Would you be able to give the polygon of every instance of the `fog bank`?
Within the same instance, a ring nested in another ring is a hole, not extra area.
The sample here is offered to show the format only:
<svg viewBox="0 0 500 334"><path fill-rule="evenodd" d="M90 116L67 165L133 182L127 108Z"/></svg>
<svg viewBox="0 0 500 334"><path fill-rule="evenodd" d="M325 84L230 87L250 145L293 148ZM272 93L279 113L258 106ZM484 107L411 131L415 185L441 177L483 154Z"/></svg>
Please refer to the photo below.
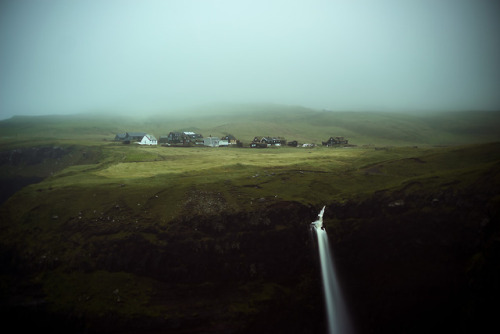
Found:
<svg viewBox="0 0 500 334"><path fill-rule="evenodd" d="M283 103L330 110L489 110L500 109L500 38L499 4L494 1L437 0L273 1L186 0L161 1L75 0L19 1L7 0L0 3L0 113L2 118L17 114L71 113L95 110L106 110L124 112L170 112L177 109L208 103Z"/></svg>

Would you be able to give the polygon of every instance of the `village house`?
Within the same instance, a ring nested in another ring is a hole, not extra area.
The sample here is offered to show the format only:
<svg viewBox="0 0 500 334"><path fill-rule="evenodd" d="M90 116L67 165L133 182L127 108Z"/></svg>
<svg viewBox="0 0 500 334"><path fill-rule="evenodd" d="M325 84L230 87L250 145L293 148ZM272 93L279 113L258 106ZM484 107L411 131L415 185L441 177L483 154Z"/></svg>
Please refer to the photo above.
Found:
<svg viewBox="0 0 500 334"><path fill-rule="evenodd" d="M204 146L214 147L218 147L219 145L219 139L218 137L214 137L210 136L205 138L204 139Z"/></svg>
<svg viewBox="0 0 500 334"><path fill-rule="evenodd" d="M265 144L269 147L270 146L279 146L286 145L286 139L282 137L254 137L252 143L258 143ZM253 146L251 145L251 147L255 147Z"/></svg>
<svg viewBox="0 0 500 334"><path fill-rule="evenodd" d="M194 132L189 132L171 132L166 136L162 136L162 142L172 145L177 145L188 146L192 145L203 144L203 136Z"/></svg>
<svg viewBox="0 0 500 334"><path fill-rule="evenodd" d="M182 134L181 132L170 132L167 137L167 143L171 144L175 144L182 143L183 139Z"/></svg>
<svg viewBox="0 0 500 334"><path fill-rule="evenodd" d="M238 141L233 135L229 134L225 136L220 139L225 140L229 141L228 142L228 145L237 145Z"/></svg>
<svg viewBox="0 0 500 334"><path fill-rule="evenodd" d="M141 140L137 142L138 144L143 145L157 145L157 140L154 135L149 134L145 134Z"/></svg>
<svg viewBox="0 0 500 334"><path fill-rule="evenodd" d="M127 132L125 133L116 135L115 138L116 141L120 141L126 144L135 143L142 145L157 145L157 140L154 135L148 134L144 132Z"/></svg>
<svg viewBox="0 0 500 334"><path fill-rule="evenodd" d="M146 134L145 132L127 132L124 140L126 141L133 142L137 142L141 141Z"/></svg>
<svg viewBox="0 0 500 334"><path fill-rule="evenodd" d="M124 139L128 136L127 135L126 133L121 133L123 134L116 134L115 138L113 139L116 141L121 141L126 140Z"/></svg>
<svg viewBox="0 0 500 334"><path fill-rule="evenodd" d="M203 136L194 132L183 132L183 135L192 142L194 142L198 141L198 140L203 138Z"/></svg>
<svg viewBox="0 0 500 334"><path fill-rule="evenodd" d="M325 146L329 146L342 145L346 145L348 144L348 140L343 137L330 137L327 142L322 142L322 145Z"/></svg>
<svg viewBox="0 0 500 334"><path fill-rule="evenodd" d="M255 142L251 142L249 146L252 148L267 148L267 144L265 143Z"/></svg>
<svg viewBox="0 0 500 334"><path fill-rule="evenodd" d="M227 147L228 145L228 140L224 139L219 139L221 138L215 137L210 136L205 138L204 139L204 145L210 147Z"/></svg>

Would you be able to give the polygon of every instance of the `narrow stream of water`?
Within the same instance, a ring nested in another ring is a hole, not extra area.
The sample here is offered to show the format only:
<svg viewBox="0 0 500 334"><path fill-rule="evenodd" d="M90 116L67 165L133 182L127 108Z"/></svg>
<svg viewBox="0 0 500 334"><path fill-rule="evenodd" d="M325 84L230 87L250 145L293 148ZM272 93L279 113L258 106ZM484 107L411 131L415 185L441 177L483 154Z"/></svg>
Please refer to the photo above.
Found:
<svg viewBox="0 0 500 334"><path fill-rule="evenodd" d="M351 334L352 330L343 298L336 274L334 263L331 255L331 251L329 245L327 233L323 225L323 217L325 206L318 215L318 219L311 224L311 230L316 236L319 254L325 303L329 334Z"/></svg>

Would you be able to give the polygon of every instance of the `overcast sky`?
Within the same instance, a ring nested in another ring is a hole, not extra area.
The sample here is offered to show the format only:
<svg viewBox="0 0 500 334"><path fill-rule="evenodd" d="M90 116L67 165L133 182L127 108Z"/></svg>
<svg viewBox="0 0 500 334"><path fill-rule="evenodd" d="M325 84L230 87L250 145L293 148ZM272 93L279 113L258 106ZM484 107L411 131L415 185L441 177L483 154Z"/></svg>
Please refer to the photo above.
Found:
<svg viewBox="0 0 500 334"><path fill-rule="evenodd" d="M94 0L1 0L0 6L0 118L16 114L70 113L100 110L155 112L185 106L216 102L264 102L301 105L314 108L336 110L429 110L500 109L500 2L495 0L163 0L156 1Z"/></svg>

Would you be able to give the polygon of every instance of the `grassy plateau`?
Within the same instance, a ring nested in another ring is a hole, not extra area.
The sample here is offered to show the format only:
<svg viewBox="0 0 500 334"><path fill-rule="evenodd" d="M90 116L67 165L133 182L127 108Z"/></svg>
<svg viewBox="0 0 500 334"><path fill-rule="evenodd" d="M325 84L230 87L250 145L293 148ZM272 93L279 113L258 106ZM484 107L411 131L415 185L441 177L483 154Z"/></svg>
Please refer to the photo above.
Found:
<svg viewBox="0 0 500 334"><path fill-rule="evenodd" d="M211 106L205 114L185 113L181 116L157 116L141 119L86 114L67 116L16 117L0 122L0 175L3 202L0 207L0 292L2 311L18 328L45 328L56 332L157 333L251 333L255 332L324 333L325 327L320 275L308 229L321 207L326 205L325 221L357 333L417 333L428 327L466 333L491 326L490 316L494 313L487 303L499 297L500 259L500 115L493 112L454 112L423 115L382 113L339 113L306 109L301 107L244 105L240 106ZM174 147L126 145L113 141L114 134L129 131L145 131L158 137L173 131L196 131L206 136L232 134L243 142L244 148ZM253 137L269 135L321 145L313 147L247 148ZM332 136L345 136L351 147L322 147L321 142Z"/></svg>

